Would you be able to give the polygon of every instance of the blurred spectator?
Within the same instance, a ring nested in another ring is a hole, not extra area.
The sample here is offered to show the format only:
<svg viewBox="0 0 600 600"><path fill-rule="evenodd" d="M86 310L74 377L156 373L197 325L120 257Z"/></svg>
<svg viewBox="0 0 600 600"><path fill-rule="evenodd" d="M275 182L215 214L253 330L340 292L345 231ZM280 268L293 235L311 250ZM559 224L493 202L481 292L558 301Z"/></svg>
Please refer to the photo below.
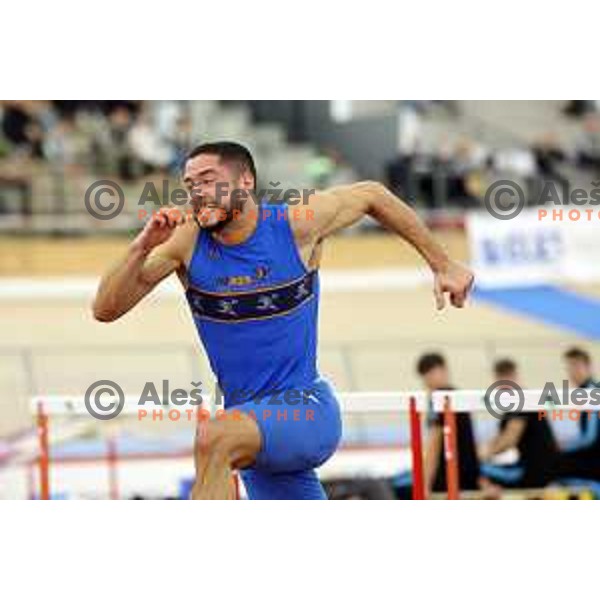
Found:
<svg viewBox="0 0 600 600"><path fill-rule="evenodd" d="M173 141L177 134L178 127L184 115L181 101L155 101L149 107L145 107L145 111L152 110L152 120L157 134L162 140L169 141Z"/></svg>
<svg viewBox="0 0 600 600"><path fill-rule="evenodd" d="M559 198L561 204L568 204L570 199L570 180L564 173L564 169L569 163L569 158L560 143L557 135L553 132L548 132L542 136L533 144L532 149L536 165L536 177L530 178L529 197L529 202L536 205L541 205ZM555 184L551 189L546 186L548 182ZM551 194L548 190L554 190Z"/></svg>
<svg viewBox="0 0 600 600"><path fill-rule="evenodd" d="M133 155L139 162L141 170L143 174L148 174L157 170L166 171L174 157L174 148L163 139L156 128L148 111L142 110L136 121L131 128L128 134L128 142Z"/></svg>
<svg viewBox="0 0 600 600"><path fill-rule="evenodd" d="M565 448L559 459L559 469L561 477L568 477L590 479L600 482L600 432L599 413L595 412L590 413L582 412L579 420L580 436ZM580 348L575 347L568 350L563 356L570 384L575 387L587 389L600 387L600 383L594 379L591 358L588 352Z"/></svg>
<svg viewBox="0 0 600 600"><path fill-rule="evenodd" d="M573 117L581 117L591 112L600 110L600 101L596 100L570 100L563 109L564 114Z"/></svg>
<svg viewBox="0 0 600 600"><path fill-rule="evenodd" d="M457 452L460 457L459 466L459 486L461 490L473 490L478 489L479 465L470 414L466 412L456 412L456 418ZM442 492L447 490L446 468L444 455L443 438L443 414L431 412L429 423L429 429L425 451L425 478L427 488L434 492ZM431 393L435 391L457 389L451 385L449 372L445 358L441 354L433 353L421 356L417 363L417 371L422 380L427 392Z"/></svg>
<svg viewBox="0 0 600 600"><path fill-rule="evenodd" d="M310 185L320 189L327 187L327 183L333 172L335 167L333 161L326 152L318 152L320 153L309 161L306 167L306 172L310 181Z"/></svg>
<svg viewBox="0 0 600 600"><path fill-rule="evenodd" d="M32 113L29 103L16 101L3 101L2 132L7 141L19 152L26 156L33 158L43 158L43 151L42 147L43 131L41 125Z"/></svg>
<svg viewBox="0 0 600 600"><path fill-rule="evenodd" d="M560 165L564 164L567 158L566 154L560 145L557 135L553 132L548 132L536 141L532 148L538 171L543 178L562 181L566 180L559 171Z"/></svg>
<svg viewBox="0 0 600 600"><path fill-rule="evenodd" d="M74 115L68 115L60 118L53 129L46 135L46 139L44 143L44 154L53 165L58 168L70 172L81 171L88 160L88 156L89 144L78 129Z"/></svg>
<svg viewBox="0 0 600 600"><path fill-rule="evenodd" d="M537 167L535 157L532 151L528 148L521 148L515 147L513 148L506 148L498 151L493 155L492 165L495 170L516 178L524 178L533 177L537 172Z"/></svg>
<svg viewBox="0 0 600 600"><path fill-rule="evenodd" d="M351 166L347 163L339 152L332 148L326 148L321 150L317 156L308 162L306 169L306 173L309 179L309 186L318 189L345 185L353 183L358 180L358 175ZM361 231L379 228L379 224L369 216L367 216L344 230L341 235L351 235Z"/></svg>
<svg viewBox="0 0 600 600"><path fill-rule="evenodd" d="M582 125L583 129L576 143L576 148L577 162L580 167L600 170L600 115L597 113L588 113L585 117Z"/></svg>
<svg viewBox="0 0 600 600"><path fill-rule="evenodd" d="M0 213L8 212L5 195L12 192L17 196L18 200L19 212L24 216L30 216L32 213L32 195L30 178L17 170L11 169L0 169Z"/></svg>
<svg viewBox="0 0 600 600"><path fill-rule="evenodd" d="M481 447L480 454L482 476L503 487L520 488L543 487L555 478L557 447L551 428L545 418L540 419L537 412L526 412L519 414L507 413L500 422L498 433L485 445ZM523 387L519 377L516 363L509 359L498 360L494 366L495 382L507 381L506 389L513 390L512 384ZM490 460L510 450L517 450L519 459L515 463L508 465L490 464Z"/></svg>
<svg viewBox="0 0 600 600"><path fill-rule="evenodd" d="M108 117L116 111L125 109L130 114L132 118L135 118L146 102L141 101L127 100L104 100L102 101L83 101L81 107L84 109L88 107L95 109L97 104L98 109L106 116Z"/></svg>
<svg viewBox="0 0 600 600"><path fill-rule="evenodd" d="M459 116L459 109L456 101L435 100L404 100L397 103L397 117L398 129L397 134L399 154L404 156L416 154L421 144L423 137L423 117L434 110L434 107L441 107L448 116L455 117Z"/></svg>
<svg viewBox="0 0 600 600"><path fill-rule="evenodd" d="M415 204L418 198L416 187L413 183L415 179L414 174L417 170L416 166L417 154L406 154L400 153L386 164L386 181L391 191L400 197L405 201L413 205Z"/></svg>
<svg viewBox="0 0 600 600"><path fill-rule="evenodd" d="M352 183L358 180L357 175L347 162L346 163L339 152L332 148L325 148L320 151L316 157L309 161L307 168L307 175L310 181L310 186L319 189Z"/></svg>
<svg viewBox="0 0 600 600"><path fill-rule="evenodd" d="M54 102L50 101L35 101L30 103L29 104L30 113L34 119L35 118L40 125L44 133L45 134L53 129L56 125L59 119L62 114L57 109Z"/></svg>
<svg viewBox="0 0 600 600"><path fill-rule="evenodd" d="M419 144L422 134L422 120L421 113L425 110L425 106L422 101L400 101L398 104L398 131L397 135L398 141L398 150L400 155L411 155L415 153Z"/></svg>
<svg viewBox="0 0 600 600"><path fill-rule="evenodd" d="M388 184L392 190L404 199L413 204L420 200L428 209L445 208L473 208L481 205L480 199L483 195L482 174L487 162L487 153L483 147L470 138L464 137L458 140L455 145L451 145L442 140L434 154L421 153L419 143L415 145L413 154L400 154L386 166Z"/></svg>
<svg viewBox="0 0 600 600"><path fill-rule="evenodd" d="M477 144L471 138L460 138L447 162L447 190L449 205L467 208L480 206L480 199L482 195L481 172L486 163L486 153L482 146Z"/></svg>
<svg viewBox="0 0 600 600"><path fill-rule="evenodd" d="M431 411L429 422L429 429L425 447L424 475L427 492L447 492L446 466L444 454L443 431L443 414ZM479 488L479 462L477 454L473 429L469 413L463 412L456 412L456 420L457 452L460 457L459 464L459 486L461 490L474 490ZM435 391L456 389L451 385L449 373L445 358L441 354L435 353L423 354L418 360L416 368L427 392L431 393ZM404 499L410 498L412 485L412 473L403 473L393 479L394 485L398 498Z"/></svg>
<svg viewBox="0 0 600 600"><path fill-rule="evenodd" d="M111 175L116 175L126 181L131 180L135 177L136 173L132 151L129 142L129 134L132 124L132 114L127 106L118 104L108 116L108 127L104 128L97 132L93 144L97 171Z"/></svg>
<svg viewBox="0 0 600 600"><path fill-rule="evenodd" d="M178 119L172 140L173 146L173 161L171 165L171 170L178 175L181 169L181 165L190 148L193 144L193 121L190 116L182 114Z"/></svg>
<svg viewBox="0 0 600 600"><path fill-rule="evenodd" d="M334 186L347 185L356 182L359 178L357 174L348 162L344 160L341 154L332 148L328 150L328 154L333 164L333 168L330 174L327 185L332 187Z"/></svg>

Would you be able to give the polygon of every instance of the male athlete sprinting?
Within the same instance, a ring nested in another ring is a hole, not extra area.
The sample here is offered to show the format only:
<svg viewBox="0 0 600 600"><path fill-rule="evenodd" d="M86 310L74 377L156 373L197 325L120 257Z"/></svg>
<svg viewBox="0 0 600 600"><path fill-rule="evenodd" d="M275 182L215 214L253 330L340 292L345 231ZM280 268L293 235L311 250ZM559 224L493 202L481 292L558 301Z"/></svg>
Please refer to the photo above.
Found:
<svg viewBox="0 0 600 600"><path fill-rule="evenodd" d="M123 260L102 279L93 308L95 319L112 322L130 310L163 279L175 271L186 289L186 295L197 329L225 398L226 418L208 421L195 442L196 479L192 492L192 499L232 499L231 469L239 469L250 499L326 499L325 493L314 470L335 452L341 433L340 410L331 385L319 376L316 363L319 286L318 271L324 238L369 215L413 245L433 270L437 309L443 308L447 292L452 306L463 307L474 278L468 269L449 258L411 208L378 183L369 181L319 191L295 206L256 204L248 192L255 190L257 179L253 158L246 148L235 143L221 142L201 145L189 152L184 165L183 180L190 193L196 214L183 221L167 209L156 213L133 242ZM278 399L274 406L267 399L276 395Z"/></svg>

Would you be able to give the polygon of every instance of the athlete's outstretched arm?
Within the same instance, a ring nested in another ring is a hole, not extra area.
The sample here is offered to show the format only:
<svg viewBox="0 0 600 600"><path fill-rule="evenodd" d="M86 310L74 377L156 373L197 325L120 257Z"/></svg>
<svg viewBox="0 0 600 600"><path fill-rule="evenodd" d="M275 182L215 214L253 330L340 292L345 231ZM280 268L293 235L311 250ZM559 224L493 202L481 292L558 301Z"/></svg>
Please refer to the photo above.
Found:
<svg viewBox="0 0 600 600"><path fill-rule="evenodd" d="M102 278L92 307L94 318L103 322L114 321L129 311L162 280L180 267L185 254L184 247L187 239L186 230L191 224L177 225L177 216L167 208L154 215L129 247L126 255L107 273Z"/></svg>
<svg viewBox="0 0 600 600"><path fill-rule="evenodd" d="M303 212L303 218L291 221L300 244L313 243L355 223L368 214L387 228L395 232L412 245L425 259L434 273L434 290L438 310L445 306L444 294L448 292L452 306L462 307L471 288L474 277L470 270L450 258L443 247L437 241L412 208L378 182L367 181L336 187L311 195L305 206L299 207Z"/></svg>

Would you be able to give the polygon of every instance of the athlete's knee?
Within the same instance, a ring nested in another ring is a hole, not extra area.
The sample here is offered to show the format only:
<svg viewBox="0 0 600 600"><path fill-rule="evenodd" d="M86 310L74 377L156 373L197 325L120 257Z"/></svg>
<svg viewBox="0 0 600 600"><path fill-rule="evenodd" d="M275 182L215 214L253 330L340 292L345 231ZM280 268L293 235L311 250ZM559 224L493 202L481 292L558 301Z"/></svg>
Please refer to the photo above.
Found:
<svg viewBox="0 0 600 600"><path fill-rule="evenodd" d="M226 455L232 450L233 442L232 436L227 430L223 423L216 421L209 421L199 423L196 441L196 450L198 454L206 456L212 456L221 454Z"/></svg>
<svg viewBox="0 0 600 600"><path fill-rule="evenodd" d="M196 438L196 453L199 458L222 458L229 461L232 466L236 467L251 464L260 449L262 441L260 433L256 424L252 419L244 414L240 413L236 417L228 413L228 418L200 423Z"/></svg>

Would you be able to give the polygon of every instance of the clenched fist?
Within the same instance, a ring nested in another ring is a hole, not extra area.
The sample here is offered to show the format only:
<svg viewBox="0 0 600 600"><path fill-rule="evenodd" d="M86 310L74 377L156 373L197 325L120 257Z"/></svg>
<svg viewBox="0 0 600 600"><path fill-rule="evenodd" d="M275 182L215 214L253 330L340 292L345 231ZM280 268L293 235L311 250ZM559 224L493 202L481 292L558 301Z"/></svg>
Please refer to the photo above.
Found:
<svg viewBox="0 0 600 600"><path fill-rule="evenodd" d="M148 252L167 241L173 234L175 227L184 224L189 217L186 213L176 208L168 207L163 207L151 217L138 237L137 242L144 252Z"/></svg>
<svg viewBox="0 0 600 600"><path fill-rule="evenodd" d="M434 276L434 292L437 310L442 310L446 305L445 294L448 293L451 305L458 308L462 308L474 284L474 275L470 269L458 262L450 260L447 265L436 272Z"/></svg>

